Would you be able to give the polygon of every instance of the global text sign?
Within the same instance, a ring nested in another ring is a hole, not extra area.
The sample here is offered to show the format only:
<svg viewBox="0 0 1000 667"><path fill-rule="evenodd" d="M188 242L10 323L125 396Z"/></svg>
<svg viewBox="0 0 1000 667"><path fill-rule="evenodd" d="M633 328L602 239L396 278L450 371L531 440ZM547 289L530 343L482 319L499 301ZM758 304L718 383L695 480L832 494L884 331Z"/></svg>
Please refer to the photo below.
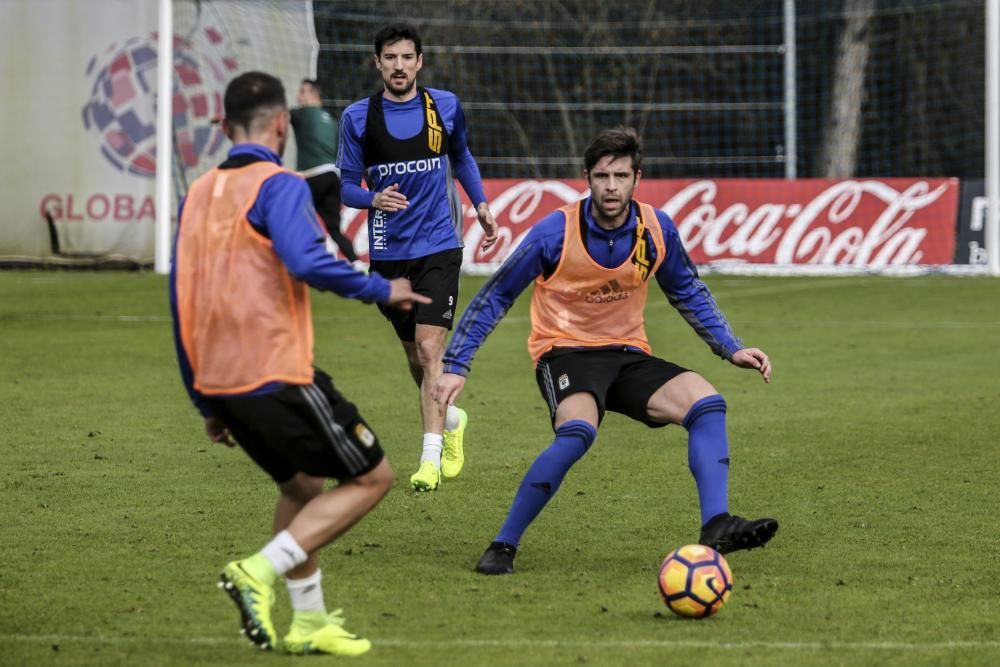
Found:
<svg viewBox="0 0 1000 667"><path fill-rule="evenodd" d="M314 68L312 3L305 0L278 2L174 2L173 83L170 91L158 91L156 72L159 65L156 0L1 0L0 5L0 48L6 49L11 66L5 69L5 98L18 103L0 105L0 143L5 147L5 159L0 161L0 183L4 183L4 207L0 222L0 262L63 261L84 263L106 257L144 263L152 259L154 247L156 140L156 108L163 103L171 110L172 142L166 149L174 155L174 193L182 194L191 180L224 159L229 142L212 119L222 115L225 85L239 71L261 69L281 77L288 89ZM294 150L286 155L294 164Z"/></svg>

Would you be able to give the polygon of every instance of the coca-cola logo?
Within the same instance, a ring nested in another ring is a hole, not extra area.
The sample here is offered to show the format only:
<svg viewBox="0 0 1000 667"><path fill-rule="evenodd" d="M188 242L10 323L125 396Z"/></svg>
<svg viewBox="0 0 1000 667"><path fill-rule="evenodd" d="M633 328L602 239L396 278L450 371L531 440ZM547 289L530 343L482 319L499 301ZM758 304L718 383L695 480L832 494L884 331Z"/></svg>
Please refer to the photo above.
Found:
<svg viewBox="0 0 1000 667"><path fill-rule="evenodd" d="M733 262L790 265L839 265L875 268L899 265L951 263L958 189L957 179L858 179L838 181L823 179L782 180L760 179L649 180L642 180L635 196L665 211L674 222L684 245L695 263ZM497 180L484 181L491 210L499 225L499 240L486 254L479 249L483 235L473 207L465 202L463 228L466 265L485 267L498 264L517 248L530 228L546 215L589 194L584 180ZM368 240L364 214L347 208L344 215L346 231L361 256L366 255Z"/></svg>
<svg viewBox="0 0 1000 667"><path fill-rule="evenodd" d="M773 264L837 264L874 267L920 263L923 258L922 244L929 231L927 227L908 225L916 213L934 204L950 189L947 181L933 188L927 181L916 181L899 190L880 180L850 180L826 183L823 189L800 201L764 201L751 206L740 200L721 207L716 203L720 187L714 180L693 182L671 197L661 208L674 220L686 248L692 253L699 249L707 260L722 257L751 261L760 257Z"/></svg>
<svg viewBox="0 0 1000 667"><path fill-rule="evenodd" d="M480 249L483 233L475 209L470 206L463 207L466 220L464 226L465 260L475 262L500 262L518 247L524 236L537 221L557 209L580 199L590 192L585 182L579 181L583 186L582 191L568 181L552 180L527 180L516 182L490 198L490 209L499 225L497 244L484 254Z"/></svg>

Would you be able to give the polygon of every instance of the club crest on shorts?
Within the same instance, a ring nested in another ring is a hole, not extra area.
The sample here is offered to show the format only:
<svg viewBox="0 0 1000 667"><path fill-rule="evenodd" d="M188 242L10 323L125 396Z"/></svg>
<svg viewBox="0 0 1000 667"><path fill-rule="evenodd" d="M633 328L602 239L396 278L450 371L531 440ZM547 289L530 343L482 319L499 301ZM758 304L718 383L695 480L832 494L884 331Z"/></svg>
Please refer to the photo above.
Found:
<svg viewBox="0 0 1000 667"><path fill-rule="evenodd" d="M374 445L375 441L375 434L364 424L359 421L354 428L355 434L359 442L360 442L366 447L370 447Z"/></svg>
<svg viewBox="0 0 1000 667"><path fill-rule="evenodd" d="M558 379L558 385L560 390L564 390L570 386L570 382L568 374L563 373Z"/></svg>

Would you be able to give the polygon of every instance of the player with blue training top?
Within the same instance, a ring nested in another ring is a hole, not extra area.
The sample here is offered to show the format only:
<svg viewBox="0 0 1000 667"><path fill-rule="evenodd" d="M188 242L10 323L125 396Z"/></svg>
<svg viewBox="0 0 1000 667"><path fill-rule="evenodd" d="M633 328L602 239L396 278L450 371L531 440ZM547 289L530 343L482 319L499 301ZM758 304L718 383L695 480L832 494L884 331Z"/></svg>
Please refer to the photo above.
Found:
<svg viewBox="0 0 1000 667"><path fill-rule="evenodd" d="M468 419L466 412L452 405L442 412L430 393L440 373L445 340L457 310L459 274L463 256L461 208L453 176L458 178L474 206L483 231L482 250L488 250L497 240L497 228L486 199L479 171L468 147L464 113L455 93L416 86L416 77L423 64L421 36L409 24L394 24L381 29L374 38L374 61L383 79L382 91L352 104L342 114L338 161L342 182L342 201L349 207L368 210L369 266L386 278L409 277L415 292L431 297L431 305L418 305L407 314L383 308L405 350L410 371L419 388L424 435L419 470L409 478L415 491L437 490L442 478L458 475L464 463L463 435ZM362 176L368 188L361 187Z"/></svg>
<svg viewBox="0 0 1000 667"><path fill-rule="evenodd" d="M641 146L636 132L626 127L602 132L584 153L585 171L591 194L581 201L565 206L539 221L470 303L444 356L444 372L434 388L434 397L444 405L451 404L463 389L475 353L521 292L534 280L529 350L536 365L536 380L549 409L556 438L528 470L516 494L505 523L475 567L483 574L510 574L522 534L555 493L572 465L590 449L606 409L624 414L653 428L676 423L688 430L688 463L697 485L701 511L701 542L724 553L764 545L779 528L774 518L748 520L728 513L729 454L726 427L726 403L709 382L695 372L653 356L644 329L644 311L650 278L713 351L736 366L758 370L768 383L772 367L766 354L758 348L746 347L737 339L690 260L670 218L663 212L631 198L640 178Z"/></svg>
<svg viewBox="0 0 1000 667"><path fill-rule="evenodd" d="M354 404L339 392L328 375L313 367L313 331L309 288L332 291L344 297L406 308L428 299L413 293L406 278L391 280L359 272L333 256L304 179L282 167L281 156L291 129L282 81L264 72L245 72L225 87L223 129L234 144L225 162L196 179L181 205L169 284L175 346L182 379L212 441L239 447L274 480L280 491L272 519L274 536L257 554L226 564L219 582L239 609L242 628L252 643L267 651L279 645L292 654L362 655L372 643L344 629L342 614L326 612L317 551L347 531L374 508L393 485L394 475L377 438ZM272 619L276 580L285 577L294 612L289 632L279 641ZM326 479L337 479L337 485L326 490Z"/></svg>

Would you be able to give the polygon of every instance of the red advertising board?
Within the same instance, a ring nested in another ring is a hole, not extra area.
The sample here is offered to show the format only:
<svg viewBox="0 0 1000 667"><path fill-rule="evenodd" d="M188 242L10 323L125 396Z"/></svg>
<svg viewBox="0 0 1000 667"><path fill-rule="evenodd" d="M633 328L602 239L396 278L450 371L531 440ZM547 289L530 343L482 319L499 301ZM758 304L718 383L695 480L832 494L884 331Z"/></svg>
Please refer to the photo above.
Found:
<svg viewBox="0 0 1000 667"><path fill-rule="evenodd" d="M743 263L787 266L802 265L877 269L910 265L941 265L953 262L959 186L958 179L834 179L650 179L641 181L635 197L665 211L673 220L692 259L696 264ZM557 208L588 194L584 180L538 180L492 179L483 183L500 228L500 241L485 255L477 249L482 236L474 212L465 200L464 236L467 268L487 268L503 260L535 222ZM364 216L353 210L344 210L345 230L363 257L367 246Z"/></svg>

